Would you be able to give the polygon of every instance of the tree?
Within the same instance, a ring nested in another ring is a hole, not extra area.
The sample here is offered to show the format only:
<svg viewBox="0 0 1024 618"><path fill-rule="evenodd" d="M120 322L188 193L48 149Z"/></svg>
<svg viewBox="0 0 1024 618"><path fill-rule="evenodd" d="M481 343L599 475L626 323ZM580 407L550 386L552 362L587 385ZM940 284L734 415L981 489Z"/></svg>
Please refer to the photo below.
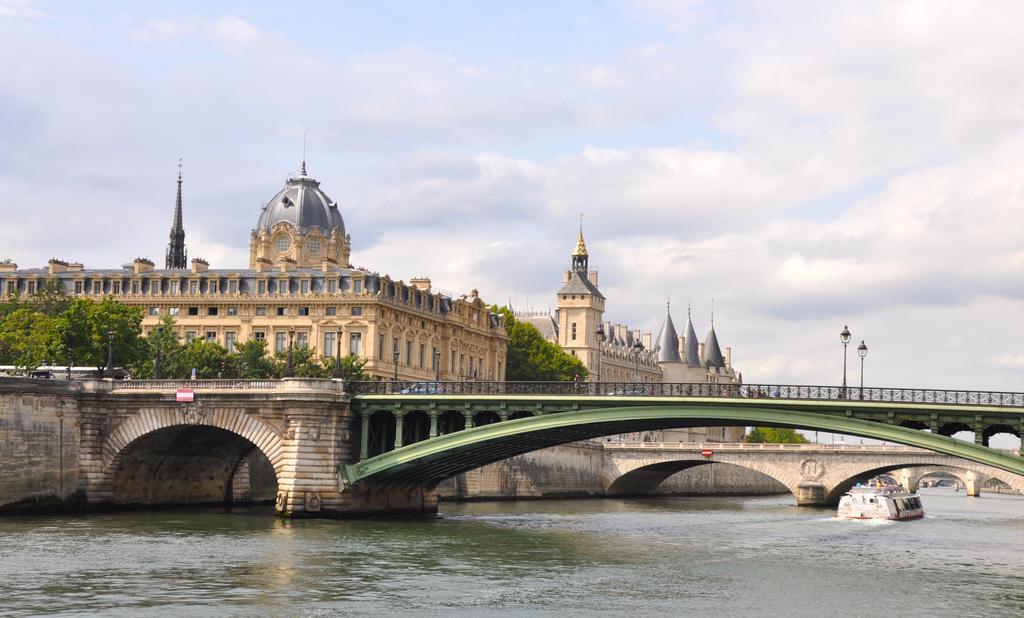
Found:
<svg viewBox="0 0 1024 618"><path fill-rule="evenodd" d="M576 379L583 380L587 375L587 370L579 359L565 352L557 345L544 339L540 331L533 326L516 320L511 310L506 307L491 307L503 316L509 339L506 363L506 378L510 381L572 381Z"/></svg>
<svg viewBox="0 0 1024 618"><path fill-rule="evenodd" d="M53 340L55 335L54 318L24 306L5 315L0 323L0 364L11 364L26 373L46 363L50 350L54 347Z"/></svg>
<svg viewBox="0 0 1024 618"><path fill-rule="evenodd" d="M267 340L251 339L250 340L236 345L238 375L244 379L269 379L280 378L283 373L283 366L267 354Z"/></svg>
<svg viewBox="0 0 1024 618"><path fill-rule="evenodd" d="M810 442L807 438L793 429L789 428L756 427L746 435L746 443L780 443L785 444L806 443Z"/></svg>

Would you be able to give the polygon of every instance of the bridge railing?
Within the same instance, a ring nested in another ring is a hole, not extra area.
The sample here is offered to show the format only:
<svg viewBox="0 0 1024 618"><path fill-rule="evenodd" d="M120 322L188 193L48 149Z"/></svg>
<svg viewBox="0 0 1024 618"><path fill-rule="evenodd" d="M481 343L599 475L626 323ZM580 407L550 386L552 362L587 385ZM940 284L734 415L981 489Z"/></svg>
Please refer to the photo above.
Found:
<svg viewBox="0 0 1024 618"><path fill-rule="evenodd" d="M706 443L602 441L603 447L611 449L659 449L670 450L674 449L691 450L734 451L760 451L764 450L779 451L820 451L824 450L842 452L856 451L857 452L874 451L897 452L931 452L924 449L908 446L888 444L859 445L845 444L785 443Z"/></svg>
<svg viewBox="0 0 1024 618"><path fill-rule="evenodd" d="M629 397L641 396L666 397L709 397L787 399L826 401L862 401L896 403L975 405L1007 407L1024 407L1024 393L988 391L896 388L888 387L853 387L810 385L689 383L603 382L496 382L474 381L451 382L405 381L368 381L346 383L346 389L350 394L409 395L547 395Z"/></svg>
<svg viewBox="0 0 1024 618"><path fill-rule="evenodd" d="M208 380L117 380L112 382L112 390L118 391L183 389L196 390L274 390L279 388L280 380L246 380L224 379L210 379Z"/></svg>

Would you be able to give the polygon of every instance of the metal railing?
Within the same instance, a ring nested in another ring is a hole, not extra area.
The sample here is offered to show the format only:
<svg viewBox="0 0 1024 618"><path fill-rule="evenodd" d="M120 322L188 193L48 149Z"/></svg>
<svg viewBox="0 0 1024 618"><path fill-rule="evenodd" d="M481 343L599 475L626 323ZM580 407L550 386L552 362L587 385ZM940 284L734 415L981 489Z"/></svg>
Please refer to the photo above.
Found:
<svg viewBox="0 0 1024 618"><path fill-rule="evenodd" d="M669 442L627 442L601 441L603 447L612 449L690 450L735 451L819 451L824 450L842 452L854 451L859 452L932 452L925 449L908 446L887 444L879 445L824 444L808 443L693 443Z"/></svg>
<svg viewBox="0 0 1024 618"><path fill-rule="evenodd" d="M274 390L279 388L279 380L248 380L226 379L210 379L206 380L117 380L112 382L112 390L118 391L133 390L162 390L179 389L202 390Z"/></svg>
<svg viewBox="0 0 1024 618"><path fill-rule="evenodd" d="M900 388L871 388L805 385L690 383L599 382L495 382L473 381L458 382L406 381L367 381L346 383L347 392L357 395L538 395L650 397L711 397L829 401L857 401L895 403L974 405L1024 408L1024 393L989 391Z"/></svg>

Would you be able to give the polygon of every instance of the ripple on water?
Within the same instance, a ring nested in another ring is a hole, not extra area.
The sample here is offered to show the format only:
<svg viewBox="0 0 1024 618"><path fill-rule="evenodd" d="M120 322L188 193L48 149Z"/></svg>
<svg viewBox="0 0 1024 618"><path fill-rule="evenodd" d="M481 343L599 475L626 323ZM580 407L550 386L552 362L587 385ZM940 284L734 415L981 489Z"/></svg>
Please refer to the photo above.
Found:
<svg viewBox="0 0 1024 618"><path fill-rule="evenodd" d="M3 583L3 612L17 616L51 612L58 606L64 614L146 615L281 614L366 615L409 612L472 615L819 615L867 595L899 599L901 607L936 615L1021 615L1024 605L1024 499L970 499L950 493L923 494L930 517L912 522L838 520L819 510L795 508L788 497L753 498L549 501L442 505L447 517L432 521L278 521L266 512L127 513L85 517L23 518L0 520L0 579ZM793 603L811 597L814 604Z"/></svg>

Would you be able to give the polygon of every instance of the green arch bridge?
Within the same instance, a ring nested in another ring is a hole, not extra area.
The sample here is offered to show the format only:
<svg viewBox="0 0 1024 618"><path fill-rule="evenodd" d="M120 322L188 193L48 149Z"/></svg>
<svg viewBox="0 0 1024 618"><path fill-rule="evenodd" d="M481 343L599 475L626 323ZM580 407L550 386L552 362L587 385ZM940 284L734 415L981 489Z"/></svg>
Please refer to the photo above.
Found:
<svg viewBox="0 0 1024 618"><path fill-rule="evenodd" d="M359 422L360 460L344 467L343 474L349 485L408 486L431 485L462 472L520 454L578 440L614 434L694 426L772 426L839 433L919 447L1024 475L1024 457L988 447L989 438L998 433L1024 436L1024 393L951 390L750 384L544 383L480 382L355 382L345 385ZM973 443L950 437L964 430L974 433Z"/></svg>

